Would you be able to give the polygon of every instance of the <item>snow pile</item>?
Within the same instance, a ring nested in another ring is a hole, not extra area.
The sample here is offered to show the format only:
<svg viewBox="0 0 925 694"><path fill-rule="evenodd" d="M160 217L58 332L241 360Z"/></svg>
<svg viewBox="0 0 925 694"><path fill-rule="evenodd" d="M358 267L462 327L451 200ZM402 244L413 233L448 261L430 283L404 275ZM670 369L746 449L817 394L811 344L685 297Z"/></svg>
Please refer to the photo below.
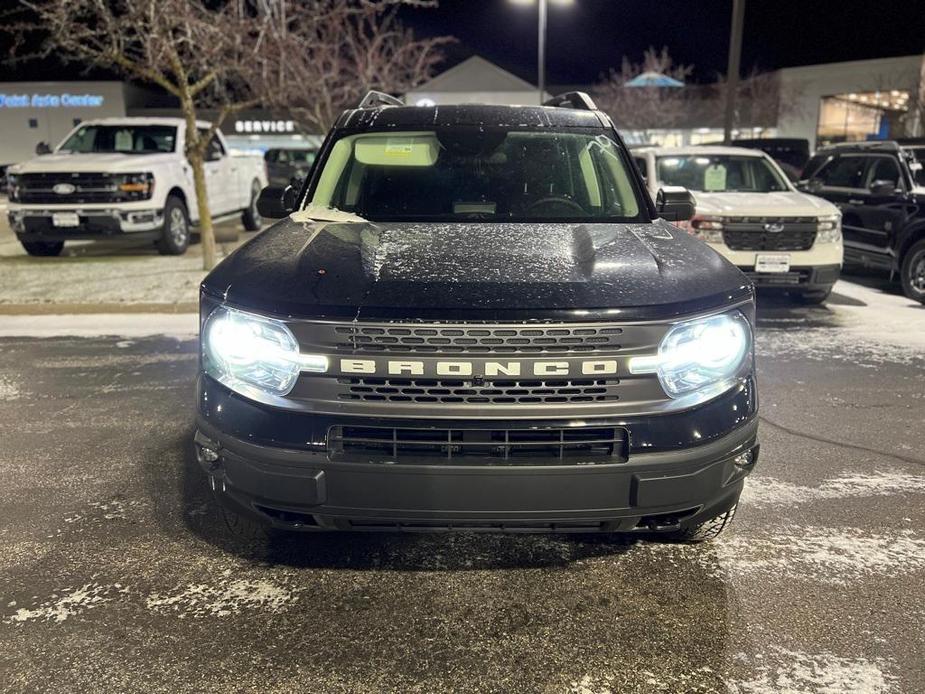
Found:
<svg viewBox="0 0 925 694"><path fill-rule="evenodd" d="M823 481L818 487L810 487L797 485L767 477L757 476L747 480L742 496L742 502L751 505L791 505L820 500L872 496L884 496L907 493L925 493L925 476L909 474L901 471L887 470L868 473L842 475L833 479Z"/></svg>
<svg viewBox="0 0 925 694"><path fill-rule="evenodd" d="M773 648L774 660L779 661L776 667L762 663L758 668L758 675L752 680L729 683L729 690L737 694L885 694L894 690L895 678L884 672L885 663L882 659L846 658L829 653L811 654L780 648Z"/></svg>
<svg viewBox="0 0 925 694"><path fill-rule="evenodd" d="M5 623L21 623L33 621L50 621L56 623L61 623L71 617L110 601L119 594L128 590L118 583L108 586L93 582L86 584L79 588L64 588L60 594L53 594L50 600L46 601L31 609L20 608L11 616L4 620ZM15 602L10 604L15 607Z"/></svg>
<svg viewBox="0 0 925 694"><path fill-rule="evenodd" d="M887 534L869 534L859 529L850 527L823 529L800 527L788 527L767 538L730 536L717 542L715 546L721 569L734 575L765 576L780 579L786 577L798 580L812 580L834 585L845 586L862 579L909 574L925 569L925 540L918 539L910 529Z"/></svg>
<svg viewBox="0 0 925 694"><path fill-rule="evenodd" d="M266 580L239 579L216 585L192 584L166 595L152 594L146 599L146 604L149 609L157 611L173 611L179 618L216 616L221 617L239 613L245 609L255 609L275 613L282 611L298 599L290 590Z"/></svg>

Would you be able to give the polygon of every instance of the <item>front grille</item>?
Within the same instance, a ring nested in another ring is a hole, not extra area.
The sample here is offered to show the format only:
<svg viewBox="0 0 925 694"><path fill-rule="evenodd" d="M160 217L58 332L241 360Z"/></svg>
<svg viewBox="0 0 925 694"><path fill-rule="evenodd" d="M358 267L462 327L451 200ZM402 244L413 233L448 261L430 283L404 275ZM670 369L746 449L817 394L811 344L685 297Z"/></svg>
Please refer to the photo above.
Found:
<svg viewBox="0 0 925 694"><path fill-rule="evenodd" d="M628 452L628 432L620 427L584 427L517 429L473 429L334 426L328 430L327 445L329 457L333 460L360 462L374 461L431 464L445 464L455 462L468 465L566 464L626 463Z"/></svg>
<svg viewBox="0 0 925 694"><path fill-rule="evenodd" d="M78 204L108 202L113 202L121 199L118 192L116 176L105 173L35 173L20 175L17 180L18 194L18 202L34 204ZM56 194L53 189L57 184L69 184L75 186L75 192L67 194Z"/></svg>
<svg viewBox="0 0 925 694"><path fill-rule="evenodd" d="M774 217L730 217L725 220L723 236L725 244L732 250L741 251L798 251L811 249L815 241L817 221L814 217ZM767 231L765 225L780 225L784 228L780 231Z"/></svg>
<svg viewBox="0 0 925 694"><path fill-rule="evenodd" d="M615 401L619 399L617 388L620 382L618 378L558 380L536 380L514 379L482 381L387 378L343 377L336 380L342 387L338 397L343 400L433 403L495 404L593 402Z"/></svg>
<svg viewBox="0 0 925 694"><path fill-rule="evenodd" d="M338 349L348 351L417 353L424 352L443 352L455 354L476 353L548 353L591 352L597 350L619 350L623 331L620 327L579 325L572 327L561 324L550 326L534 324L499 326L472 324L417 326L410 324L395 326L385 324L376 326L344 325L335 327Z"/></svg>

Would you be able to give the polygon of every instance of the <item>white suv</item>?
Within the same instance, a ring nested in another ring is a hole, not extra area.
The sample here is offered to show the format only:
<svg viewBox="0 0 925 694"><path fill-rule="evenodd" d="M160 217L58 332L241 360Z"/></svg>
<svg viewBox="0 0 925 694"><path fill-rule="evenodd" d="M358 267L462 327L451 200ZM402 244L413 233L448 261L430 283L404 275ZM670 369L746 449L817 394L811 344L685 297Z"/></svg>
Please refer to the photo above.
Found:
<svg viewBox="0 0 925 694"><path fill-rule="evenodd" d="M641 148L633 150L632 155L653 197L662 186L685 186L696 198L696 214L692 220L677 224L704 241L742 270L758 287L783 289L806 303L824 303L840 274L843 258L840 211L834 205L822 199L797 191L775 162L763 152L744 148L715 146L695 146L680 148Z"/></svg>

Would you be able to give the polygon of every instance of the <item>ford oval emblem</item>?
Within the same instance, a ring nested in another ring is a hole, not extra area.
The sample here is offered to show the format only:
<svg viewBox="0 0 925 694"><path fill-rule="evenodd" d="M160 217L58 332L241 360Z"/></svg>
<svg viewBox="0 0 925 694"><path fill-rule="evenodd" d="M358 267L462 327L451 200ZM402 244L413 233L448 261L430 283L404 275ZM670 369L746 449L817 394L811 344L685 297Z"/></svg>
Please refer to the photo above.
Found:
<svg viewBox="0 0 925 694"><path fill-rule="evenodd" d="M779 222L773 222L764 224L764 229L768 232L776 233L784 230L784 224Z"/></svg>
<svg viewBox="0 0 925 694"><path fill-rule="evenodd" d="M68 195L74 193L76 190L76 186L72 184L68 183L60 183L55 185L54 185L52 189L55 194L62 195Z"/></svg>

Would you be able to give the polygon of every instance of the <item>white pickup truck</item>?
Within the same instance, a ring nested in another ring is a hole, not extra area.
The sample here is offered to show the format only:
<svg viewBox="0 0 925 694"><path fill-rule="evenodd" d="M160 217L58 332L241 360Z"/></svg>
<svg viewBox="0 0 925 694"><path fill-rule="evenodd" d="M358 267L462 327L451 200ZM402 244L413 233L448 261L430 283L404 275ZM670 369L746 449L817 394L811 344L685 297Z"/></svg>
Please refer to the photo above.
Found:
<svg viewBox="0 0 925 694"><path fill-rule="evenodd" d="M82 239L141 239L153 241L161 254L182 254L189 244L191 225L198 223L198 209L194 190L192 168L184 155L185 122L178 118L109 118L82 122L54 149L8 169L9 223L30 255L48 256L59 255L66 241ZM257 230L262 222L255 206L260 191L267 183L266 168L261 156L231 152L221 134L217 132L206 152L205 170L210 211L214 218L240 213L246 230ZM197 126L205 131L210 125L201 121Z"/></svg>

